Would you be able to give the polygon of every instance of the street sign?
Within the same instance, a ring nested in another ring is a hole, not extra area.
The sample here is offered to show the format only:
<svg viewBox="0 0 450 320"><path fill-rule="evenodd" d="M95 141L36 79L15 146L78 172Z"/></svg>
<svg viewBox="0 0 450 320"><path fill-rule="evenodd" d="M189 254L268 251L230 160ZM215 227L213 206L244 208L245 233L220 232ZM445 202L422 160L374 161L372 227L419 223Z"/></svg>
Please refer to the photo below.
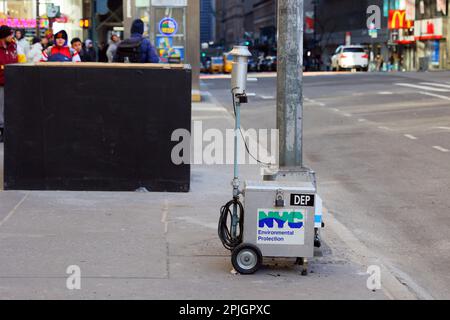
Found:
<svg viewBox="0 0 450 320"><path fill-rule="evenodd" d="M391 32L391 41L393 42L397 42L399 39L399 35L398 31L393 31L395 32Z"/></svg>
<svg viewBox="0 0 450 320"><path fill-rule="evenodd" d="M60 10L60 6L56 6L53 4L48 4L47 7L47 16L49 19L58 18L59 18L61 14Z"/></svg>
<svg viewBox="0 0 450 320"><path fill-rule="evenodd" d="M351 46L351 32L346 32L345 39L345 45L349 46L350 44Z"/></svg>
<svg viewBox="0 0 450 320"><path fill-rule="evenodd" d="M373 22L370 26L370 29L368 31L369 36L372 38L377 38L378 36L378 30L377 30L375 25Z"/></svg>
<svg viewBox="0 0 450 320"><path fill-rule="evenodd" d="M176 20L170 17L166 17L162 19L159 24L159 33L165 36L171 36L175 35L178 31L178 24Z"/></svg>

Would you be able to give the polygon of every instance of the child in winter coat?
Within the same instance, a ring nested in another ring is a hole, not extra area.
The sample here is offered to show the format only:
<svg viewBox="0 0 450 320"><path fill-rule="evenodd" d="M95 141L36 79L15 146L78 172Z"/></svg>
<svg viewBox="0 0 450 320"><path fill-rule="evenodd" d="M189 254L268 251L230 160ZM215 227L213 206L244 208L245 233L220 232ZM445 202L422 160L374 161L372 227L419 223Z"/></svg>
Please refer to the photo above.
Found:
<svg viewBox="0 0 450 320"><path fill-rule="evenodd" d="M41 61L56 62L81 62L79 54L73 49L68 46L68 36L66 31L62 30L54 35L54 45L43 51Z"/></svg>

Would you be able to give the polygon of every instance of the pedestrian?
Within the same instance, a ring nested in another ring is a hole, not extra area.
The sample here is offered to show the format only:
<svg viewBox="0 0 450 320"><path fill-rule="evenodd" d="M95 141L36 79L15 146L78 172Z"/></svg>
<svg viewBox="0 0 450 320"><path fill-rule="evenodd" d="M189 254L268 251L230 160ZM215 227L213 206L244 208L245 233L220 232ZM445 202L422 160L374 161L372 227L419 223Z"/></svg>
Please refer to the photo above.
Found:
<svg viewBox="0 0 450 320"><path fill-rule="evenodd" d="M27 62L27 57L29 53L30 49L30 44L26 38L25 37L25 30L23 29L17 29L15 32L15 40L17 45L18 61L19 63L23 63Z"/></svg>
<svg viewBox="0 0 450 320"><path fill-rule="evenodd" d="M81 53L81 61L84 62L96 62L97 60L96 53L94 48L93 41L89 39L88 38L85 42L85 45Z"/></svg>
<svg viewBox="0 0 450 320"><path fill-rule="evenodd" d="M115 34L113 34L110 41L109 46L106 53L107 54L108 62L111 63L113 62L115 54L116 54L118 46L120 43L120 37Z"/></svg>
<svg viewBox="0 0 450 320"><path fill-rule="evenodd" d="M80 57L78 53L67 45L68 41L68 36L66 31L62 30L54 35L54 45L50 47L43 51L41 61L58 62L81 62Z"/></svg>
<svg viewBox="0 0 450 320"><path fill-rule="evenodd" d="M384 62L383 56L381 54L377 54L376 59L376 68L378 72L382 71Z"/></svg>
<svg viewBox="0 0 450 320"><path fill-rule="evenodd" d="M41 43L41 39L37 37L34 37L33 40L31 48L27 56L27 61L32 62L37 62L41 61L43 48Z"/></svg>
<svg viewBox="0 0 450 320"><path fill-rule="evenodd" d="M9 64L18 63L17 46L13 38L12 29L5 25L0 26L0 142L3 142L4 138L4 88L5 82L4 73L5 65Z"/></svg>
<svg viewBox="0 0 450 320"><path fill-rule="evenodd" d="M42 37L41 39L42 51L46 50L50 45L49 43L49 39L46 37Z"/></svg>
<svg viewBox="0 0 450 320"><path fill-rule="evenodd" d="M72 49L74 49L80 56L80 60L83 48L82 42L80 38L76 37L71 40L71 45Z"/></svg>
<svg viewBox="0 0 450 320"><path fill-rule="evenodd" d="M159 63L159 58L154 47L151 43L149 39L143 37L144 29L144 23L141 19L137 19L133 21L131 28L131 37L121 42L118 46L114 60L115 62L146 63Z"/></svg>
<svg viewBox="0 0 450 320"><path fill-rule="evenodd" d="M392 53L389 59L389 71L393 71L394 70L394 66L395 60L394 53Z"/></svg>
<svg viewBox="0 0 450 320"><path fill-rule="evenodd" d="M98 62L107 63L108 61L107 54L107 45L105 42L101 42L98 46Z"/></svg>

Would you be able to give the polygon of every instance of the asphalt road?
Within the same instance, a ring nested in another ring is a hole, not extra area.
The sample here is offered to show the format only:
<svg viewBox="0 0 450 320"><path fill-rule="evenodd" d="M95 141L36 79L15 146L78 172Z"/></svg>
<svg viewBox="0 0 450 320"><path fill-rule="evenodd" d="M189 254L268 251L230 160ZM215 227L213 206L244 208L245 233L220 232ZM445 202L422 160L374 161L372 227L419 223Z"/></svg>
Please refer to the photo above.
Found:
<svg viewBox="0 0 450 320"><path fill-rule="evenodd" d="M450 298L450 72L435 73L349 74L318 76L308 76L304 78L305 115L304 146L305 164L318 172L319 190L329 211L362 242L390 266L392 272L422 298ZM248 83L250 103L242 108L242 120L244 129L270 129L276 127L276 78L261 78ZM231 112L229 80L225 79L202 80L203 90L209 93Z"/></svg>

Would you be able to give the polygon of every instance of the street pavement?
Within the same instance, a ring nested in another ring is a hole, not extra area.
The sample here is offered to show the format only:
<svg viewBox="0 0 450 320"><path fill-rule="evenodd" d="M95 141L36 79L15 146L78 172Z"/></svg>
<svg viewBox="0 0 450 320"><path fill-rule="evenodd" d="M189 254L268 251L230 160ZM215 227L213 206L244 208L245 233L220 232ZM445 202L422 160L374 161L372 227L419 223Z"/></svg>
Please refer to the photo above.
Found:
<svg viewBox="0 0 450 320"><path fill-rule="evenodd" d="M301 276L301 270L289 260L265 260L266 266L254 276L233 275L228 251L221 246L216 230L220 207L231 198L232 167L224 165L195 165L192 169L192 191L187 194L149 193L49 192L0 191L0 299L249 299L253 300L294 299L416 299L449 298L447 266L449 262L449 154L449 123L450 74L446 73L417 74L353 74L323 75L305 78L305 162L318 173L319 190L325 202L323 246L310 263L311 273L306 277ZM193 121L202 121L204 130L211 128L223 131L234 127L230 104L229 79L203 79L205 102L193 105ZM250 103L242 109L244 128L275 128L275 80L272 76L249 80ZM381 267L382 289L374 292L367 289L368 267L373 265ZM66 268L72 265L81 267L81 290L68 290ZM261 179L259 166L241 166L243 180ZM4 146L0 144L0 160Z"/></svg>
<svg viewBox="0 0 450 320"><path fill-rule="evenodd" d="M425 73L378 73L330 74L304 78L304 97L305 103L304 126L304 163L317 172L320 192L331 215L351 232L359 242L376 255L395 277L422 299L450 299L450 289L450 203L450 72ZM242 115L243 128L276 128L276 81L275 77L255 78L251 75L247 91L250 96L250 103L243 108ZM206 95L210 95L231 112L228 79L203 79L202 84Z"/></svg>
<svg viewBox="0 0 450 320"><path fill-rule="evenodd" d="M53 192L0 191L0 299L242 299L249 300L308 299L413 299L417 297L387 272L383 271L383 290L372 291L367 288L367 266L382 263L360 243L355 247L356 240L351 232L330 214L325 212L328 228L323 235L323 247L316 251L317 257L310 261L310 273L308 277L301 276L301 269L291 260L266 260L263 269L253 276L233 275L229 252L223 248L217 236L218 209L231 198L232 167L223 165L195 165L192 169L192 191L186 194L154 193ZM206 97L206 102L193 105L193 121L202 121L204 129L213 128L223 131L233 127L233 117L211 97ZM81 270L81 290L69 290L66 286L68 266L77 265ZM260 180L259 166L241 166L242 179ZM0 156L4 146L0 145Z"/></svg>

